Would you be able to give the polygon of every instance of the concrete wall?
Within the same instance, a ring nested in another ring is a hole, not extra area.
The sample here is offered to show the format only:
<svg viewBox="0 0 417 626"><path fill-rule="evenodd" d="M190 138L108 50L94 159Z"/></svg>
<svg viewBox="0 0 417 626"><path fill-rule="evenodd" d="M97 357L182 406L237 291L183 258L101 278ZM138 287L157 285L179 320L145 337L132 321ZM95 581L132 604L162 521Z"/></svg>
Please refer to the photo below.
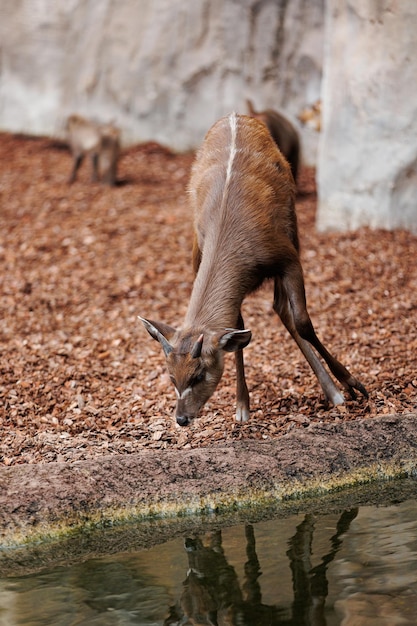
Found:
<svg viewBox="0 0 417 626"><path fill-rule="evenodd" d="M318 169L319 196L318 227L323 230L332 229L342 230L356 229L364 225L389 229L406 228L417 231L417 1L410 0L328 0L325 31L326 37L323 88L323 107L322 134L319 152Z"/></svg>
<svg viewBox="0 0 417 626"><path fill-rule="evenodd" d="M180 150L197 147L211 123L231 110L246 113L245 100L249 96L258 108L271 107L281 109L297 124L296 114L320 97L323 39L324 0L133 0L2 0L0 11L0 128L39 134L57 134L62 130L64 117L75 111L104 120L113 119L122 127L125 144L152 139ZM313 130L300 128L305 134L305 154L307 162L315 162L318 136Z"/></svg>
<svg viewBox="0 0 417 626"><path fill-rule="evenodd" d="M213 121L232 110L246 113L245 98L251 98L257 108L273 107L286 113L301 131L305 163L318 165L319 200L318 221L319 229L355 229L365 225L387 228L405 227L417 231L417 0L192 0L2 0L0 7L0 128L4 130L62 136L65 117L73 111L105 121L113 119L122 128L124 144L154 139L179 151L197 147ZM323 114L319 156L317 161L318 132L299 124L296 115L322 97Z"/></svg>

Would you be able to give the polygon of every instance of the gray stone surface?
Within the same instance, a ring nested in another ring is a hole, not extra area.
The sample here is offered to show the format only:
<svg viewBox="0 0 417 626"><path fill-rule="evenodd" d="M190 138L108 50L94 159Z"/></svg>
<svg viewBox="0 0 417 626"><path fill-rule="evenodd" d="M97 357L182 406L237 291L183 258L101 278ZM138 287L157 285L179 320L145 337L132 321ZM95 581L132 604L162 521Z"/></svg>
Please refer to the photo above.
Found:
<svg viewBox="0 0 417 626"><path fill-rule="evenodd" d="M296 499L322 496L367 483L416 475L417 461L415 414L402 414L328 424L312 424L306 428L296 429L273 442L239 441L232 444L185 450L146 450L138 454L109 456L71 463L25 464L0 468L0 570L2 563L2 550L8 546L71 534L75 529L131 519L176 519L191 515L201 515L224 511L264 509Z"/></svg>
<svg viewBox="0 0 417 626"><path fill-rule="evenodd" d="M319 199L318 222L319 229L356 229L365 225L375 228L407 228L417 232L417 4L414 0L386 0L379 2L372 0L335 0L329 3L326 26L326 41L323 86L323 122L318 164Z"/></svg>
<svg viewBox="0 0 417 626"><path fill-rule="evenodd" d="M232 110L246 113L245 100L250 97L256 109L275 108L286 114L302 133L304 162L318 165L319 200L318 221L319 229L356 229L364 225L392 229L402 227L417 231L417 28L417 3L413 0L328 0L263 0L197 0L185 3L181 0L56 0L2 0L0 11L0 130L62 136L65 117L75 112L106 122L112 120L121 127L123 144L154 140L180 151L197 147L213 121ZM317 148L320 134L296 120L301 111L321 98L323 102L323 118L318 161Z"/></svg>
<svg viewBox="0 0 417 626"><path fill-rule="evenodd" d="M320 97L323 38L324 0L267 0L263 2L256 0L195 0L191 3L179 0L57 0L3 0L0 12L0 128L11 131L60 136L66 115L75 112L104 121L113 120L122 127L124 144L154 139L179 151L199 146L205 133L215 120L231 111L246 113L245 98L251 98L258 109L273 108L281 110L297 125L297 113ZM318 134L308 128L303 130L306 162L315 162Z"/></svg>

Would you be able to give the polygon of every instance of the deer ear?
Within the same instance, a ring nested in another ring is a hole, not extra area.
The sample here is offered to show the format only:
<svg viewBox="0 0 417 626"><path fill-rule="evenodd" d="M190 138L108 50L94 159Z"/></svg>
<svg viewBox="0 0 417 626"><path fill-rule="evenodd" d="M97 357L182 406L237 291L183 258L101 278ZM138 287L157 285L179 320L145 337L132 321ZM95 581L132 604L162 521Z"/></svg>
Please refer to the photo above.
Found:
<svg viewBox="0 0 417 626"><path fill-rule="evenodd" d="M201 355L204 337L204 336L202 333L196 341L191 351L191 356L194 358L199 358Z"/></svg>
<svg viewBox="0 0 417 626"><path fill-rule="evenodd" d="M170 326L163 323L159 323L155 322L142 318L138 315L138 319L140 319L144 325L146 329L153 339L157 340L161 344L165 354L167 356L172 352L173 348L169 341L173 336L176 332L176 329Z"/></svg>
<svg viewBox="0 0 417 626"><path fill-rule="evenodd" d="M219 337L219 347L225 351L229 352L233 352L246 347L249 343L251 339L252 335L251 331L246 329L247 330L226 329L225 333Z"/></svg>

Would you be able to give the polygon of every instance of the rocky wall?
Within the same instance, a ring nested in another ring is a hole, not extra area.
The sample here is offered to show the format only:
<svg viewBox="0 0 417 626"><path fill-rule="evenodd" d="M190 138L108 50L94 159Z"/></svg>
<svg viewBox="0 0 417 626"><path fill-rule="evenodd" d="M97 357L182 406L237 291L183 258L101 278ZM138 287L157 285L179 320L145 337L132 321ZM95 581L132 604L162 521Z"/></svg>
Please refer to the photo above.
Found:
<svg viewBox="0 0 417 626"><path fill-rule="evenodd" d="M106 121L112 119L122 127L124 144L154 139L179 151L197 147L211 123L231 110L246 113L245 98L251 98L257 108L273 107L282 110L297 124L297 113L320 98L323 39L324 0L192 0L99 0L3 0L0 11L0 129L46 135L62 133L66 115L76 112ZM309 128L300 126L304 141L306 162L315 162L318 133Z"/></svg>
<svg viewBox="0 0 417 626"><path fill-rule="evenodd" d="M322 132L318 163L319 200L318 225L321 230L355 230L365 225L374 228L406 228L417 232L417 2L413 0L382 0L329 0L326 20Z"/></svg>

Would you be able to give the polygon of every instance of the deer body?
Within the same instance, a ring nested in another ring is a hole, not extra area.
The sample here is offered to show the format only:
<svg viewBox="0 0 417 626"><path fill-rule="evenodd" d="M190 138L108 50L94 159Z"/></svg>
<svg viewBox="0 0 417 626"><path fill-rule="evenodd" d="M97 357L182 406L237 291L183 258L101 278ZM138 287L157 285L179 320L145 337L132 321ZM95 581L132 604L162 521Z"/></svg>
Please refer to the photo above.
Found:
<svg viewBox="0 0 417 626"><path fill-rule="evenodd" d="M301 151L299 135L295 127L283 114L271 109L257 112L254 108L251 101L247 100L248 115L263 122L267 127L272 137L280 150L288 161L290 165L294 180L297 181L298 172L300 163L300 155Z"/></svg>
<svg viewBox="0 0 417 626"><path fill-rule="evenodd" d="M92 165L92 174L91 178L93 182L100 181L110 185L114 185L116 181L117 163L120 147L120 133L118 129L111 124L105 124L101 125L78 115L70 115L67 121L68 142L73 158L73 166L69 180L70 183L74 182L78 171L86 155L89 155Z"/></svg>
<svg viewBox="0 0 417 626"><path fill-rule="evenodd" d="M255 290L268 278L274 278L274 308L297 343L316 374L328 399L336 405L345 401L311 346L324 358L333 373L352 395L354 387L366 395L365 389L324 347L317 338L307 312L294 206L295 187L289 165L272 139L264 124L250 117L232 114L217 122L209 131L193 165L189 190L195 217L195 236L193 248L193 265L196 276L184 322L181 329L141 318L150 335L161 343L167 360L168 369L177 393L176 419L179 425L187 425L213 393L223 373L225 352L235 352L237 383L236 420L243 422L249 418L249 395L244 375L243 348L251 341L251 331L245 330L240 308L246 295Z"/></svg>

